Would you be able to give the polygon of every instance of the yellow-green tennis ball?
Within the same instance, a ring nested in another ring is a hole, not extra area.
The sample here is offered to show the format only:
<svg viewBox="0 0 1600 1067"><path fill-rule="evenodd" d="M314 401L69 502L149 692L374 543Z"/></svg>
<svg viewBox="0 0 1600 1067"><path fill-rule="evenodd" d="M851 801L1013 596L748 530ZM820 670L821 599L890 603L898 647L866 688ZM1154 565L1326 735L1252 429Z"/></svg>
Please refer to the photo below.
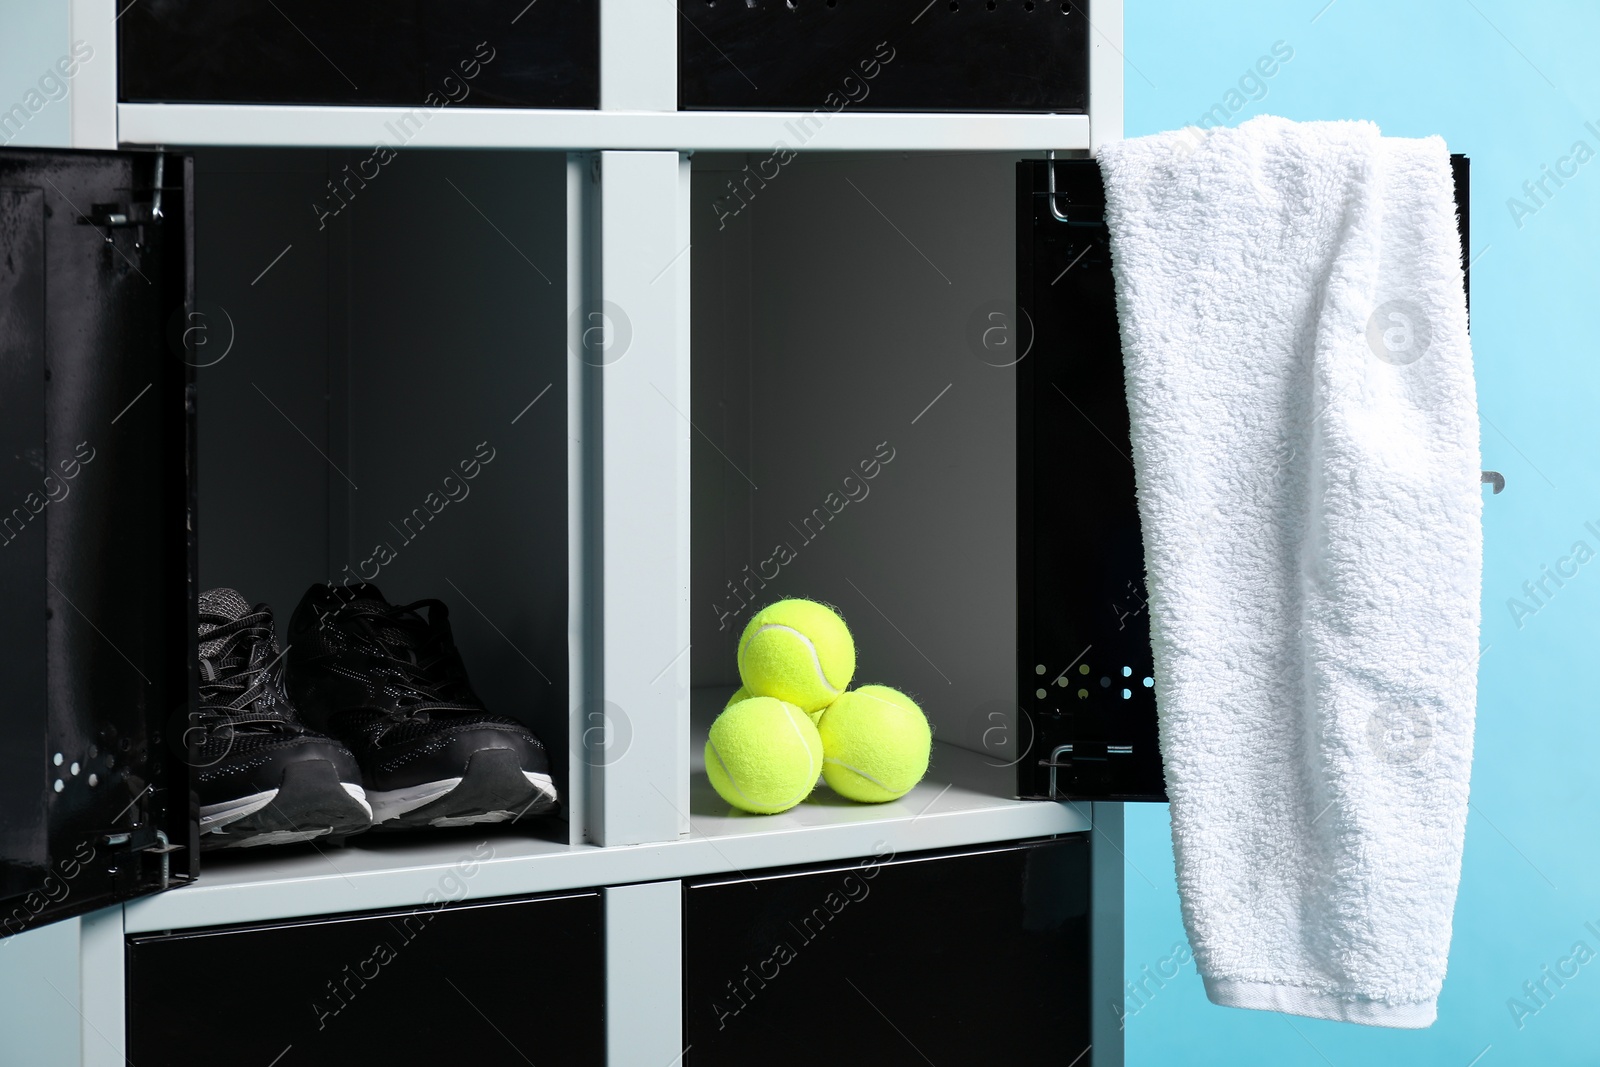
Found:
<svg viewBox="0 0 1600 1067"><path fill-rule="evenodd" d="M811 793L818 779L823 757L820 736L810 717L792 705L770 697L751 697L729 707L713 722L705 751L706 772L717 793L732 806L753 813L772 814L792 808Z"/></svg>
<svg viewBox="0 0 1600 1067"><path fill-rule="evenodd" d="M868 685L840 696L823 714L819 729L824 751L823 777L831 788L841 796L858 801L879 803L897 799L912 789L928 771L932 735L927 719L915 703L903 693L882 685Z"/></svg>
<svg viewBox="0 0 1600 1067"><path fill-rule="evenodd" d="M811 713L826 707L847 689L855 671L856 657L854 643L844 622L834 610L820 603L801 599L786 599L767 606L753 616L741 636L738 652L738 665L743 684L752 693L781 699Z"/></svg>

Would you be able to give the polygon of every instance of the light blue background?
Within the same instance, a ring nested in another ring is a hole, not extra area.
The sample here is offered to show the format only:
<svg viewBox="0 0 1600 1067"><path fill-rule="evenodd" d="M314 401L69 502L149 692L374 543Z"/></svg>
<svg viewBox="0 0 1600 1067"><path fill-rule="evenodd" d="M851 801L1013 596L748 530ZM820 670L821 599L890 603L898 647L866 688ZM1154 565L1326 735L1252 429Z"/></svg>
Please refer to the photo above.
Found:
<svg viewBox="0 0 1600 1067"><path fill-rule="evenodd" d="M1214 3L1126 0L1127 132L1131 137L1195 123L1277 41L1289 42L1296 54L1228 124L1267 112L1299 120L1369 118L1393 135L1442 134L1452 149L1472 156L1471 300L1485 467L1506 475L1506 492L1486 500L1483 645L1476 750L1464 865L1448 973L1435 1026L1425 1031L1390 1031L1210 1005L1190 963L1125 1023L1129 1067L1400 1064L1416 1067L1480 1067L1600 1065L1600 957L1590 962L1519 1029L1506 1002L1581 941L1600 954L1600 940L1583 926L1600 926L1600 723L1596 716L1600 630L1600 559L1587 565L1519 629L1505 603L1581 539L1600 552L1600 538L1582 529L1592 519L1600 530L1600 361L1596 336L1600 289L1600 157L1589 162L1518 229L1506 202L1582 139L1600 153L1600 138L1583 123L1600 122L1600 4L1471 0L1286 0ZM1126 969L1130 977L1165 960L1184 939L1175 886L1166 806L1128 805Z"/></svg>

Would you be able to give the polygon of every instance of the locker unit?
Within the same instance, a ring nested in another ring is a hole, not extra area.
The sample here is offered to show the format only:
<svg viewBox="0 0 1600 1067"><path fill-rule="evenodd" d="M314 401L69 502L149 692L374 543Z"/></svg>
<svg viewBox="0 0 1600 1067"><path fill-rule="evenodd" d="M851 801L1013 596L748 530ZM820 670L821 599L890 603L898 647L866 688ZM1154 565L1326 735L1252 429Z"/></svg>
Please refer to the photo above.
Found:
<svg viewBox="0 0 1600 1067"><path fill-rule="evenodd" d="M709 1032L698 1004L783 910L868 864L873 889L796 964L826 975L854 954L917 961L905 981L865 987L847 1028L889 1063L908 1053L894 1028L937 977L947 1000L903 1035L951 1047L981 1032L966 1011L1057 1019L1049 1028L1003 1024L1005 1055L1120 1063L1120 807L1129 787L1048 785L1037 712L1017 678L1026 642L1024 390L1030 363L995 351L997 320L1012 338L1039 253L1019 220L1019 174L1039 176L1047 152L1081 157L1120 131L1120 4L1052 4L914 4L887 14L852 4L605 3L210 6L77 0L74 26L103 58L75 75L72 150L0 149L0 239L12 251L3 344L14 501L74 457L80 472L0 557L9 604L45 603L12 615L15 688L41 696L7 706L4 911L14 917L0 971L27 987L0 1025L0 1059L96 1063L230 1063L234 1044L288 1065L345 1062L354 1054L627 1064L745 1062L758 1027ZM561 810L505 826L357 836L344 843L198 853L191 794L196 592L225 584L273 607L280 633L307 584L356 576L396 600L445 599L474 685L490 708L525 719L550 750ZM791 812L760 818L729 809L703 775L705 731L737 683L732 643L753 605L788 594L838 603L858 635L860 675L916 694L937 730L930 776L898 802L858 806L823 789ZM465 494L420 520L416 507L464 457L490 454ZM66 953L78 992L30 981ZM87 463L70 450L101 421L109 444ZM1086 403L1110 403L1121 380L1102 373ZM810 77L848 55L850 86ZM220 990L260 1009L208 1010ZM748 1020L795 997L775 985ZM1068 303L1102 300L1087 274ZM959 984L975 967L987 978L981 998Z"/></svg>

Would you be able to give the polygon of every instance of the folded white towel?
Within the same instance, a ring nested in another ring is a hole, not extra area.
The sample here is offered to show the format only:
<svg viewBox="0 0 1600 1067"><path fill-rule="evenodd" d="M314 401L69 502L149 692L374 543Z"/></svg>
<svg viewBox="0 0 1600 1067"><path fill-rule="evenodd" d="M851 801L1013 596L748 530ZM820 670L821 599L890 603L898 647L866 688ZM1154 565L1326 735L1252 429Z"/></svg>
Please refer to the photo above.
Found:
<svg viewBox="0 0 1600 1067"><path fill-rule="evenodd" d="M1465 826L1476 695L1482 550L1479 433L1451 172L1443 141L1384 138L1371 123L1295 123L1263 116L1234 129L1188 130L1105 145L1098 156L1104 172L1150 599L1156 687L1182 909L1198 968L1214 1003L1386 1026L1425 1027L1433 1021L1446 967Z"/></svg>

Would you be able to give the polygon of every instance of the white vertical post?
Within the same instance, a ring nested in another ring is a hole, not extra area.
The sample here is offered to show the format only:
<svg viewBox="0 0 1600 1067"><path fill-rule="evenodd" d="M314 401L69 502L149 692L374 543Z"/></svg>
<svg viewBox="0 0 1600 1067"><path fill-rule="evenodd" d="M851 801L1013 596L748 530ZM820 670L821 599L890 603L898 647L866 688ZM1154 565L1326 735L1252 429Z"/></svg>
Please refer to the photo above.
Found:
<svg viewBox="0 0 1600 1067"><path fill-rule="evenodd" d="M683 973L682 886L676 880L604 889L606 938L606 1018L607 1062L610 1067L671 1067L683 1059Z"/></svg>
<svg viewBox="0 0 1600 1067"><path fill-rule="evenodd" d="M600 107L604 110L671 111L677 110L677 38L679 18L676 0L602 0L600 18Z"/></svg>
<svg viewBox="0 0 1600 1067"><path fill-rule="evenodd" d="M1090 9L1089 112L1092 154L1102 144L1118 140L1124 136L1124 121L1125 65L1123 32L1124 0L1095 0Z"/></svg>
<svg viewBox="0 0 1600 1067"><path fill-rule="evenodd" d="M583 304L596 287L593 224L597 216L598 164L596 152L569 153L566 166L567 249L566 262L566 366L568 446L568 555L569 713L567 809L570 844L582 843L586 834L592 744L597 747L604 741L604 714L598 698L599 630L597 563L599 460L598 443L597 384L581 355L584 336Z"/></svg>
<svg viewBox="0 0 1600 1067"><path fill-rule="evenodd" d="M69 0L69 46L79 65L70 83L70 143L73 148L112 149L118 148L116 104L117 96L116 0ZM87 59L82 56L84 50L91 50Z"/></svg>
<svg viewBox="0 0 1600 1067"><path fill-rule="evenodd" d="M80 971L78 1007L82 1023L81 1046L83 1067L122 1067L126 1062L126 996L124 910L122 905L116 905L84 915L80 921Z"/></svg>
<svg viewBox="0 0 1600 1067"><path fill-rule="evenodd" d="M614 845L666 840L687 832L689 780L689 484L691 425L689 378L689 163L677 152L598 152L598 190L590 218L591 288L582 301L575 345L584 366L590 400L584 433L599 443L588 465L588 489L595 497L587 518L591 659L594 681L579 729L587 731L588 837L597 844Z"/></svg>

